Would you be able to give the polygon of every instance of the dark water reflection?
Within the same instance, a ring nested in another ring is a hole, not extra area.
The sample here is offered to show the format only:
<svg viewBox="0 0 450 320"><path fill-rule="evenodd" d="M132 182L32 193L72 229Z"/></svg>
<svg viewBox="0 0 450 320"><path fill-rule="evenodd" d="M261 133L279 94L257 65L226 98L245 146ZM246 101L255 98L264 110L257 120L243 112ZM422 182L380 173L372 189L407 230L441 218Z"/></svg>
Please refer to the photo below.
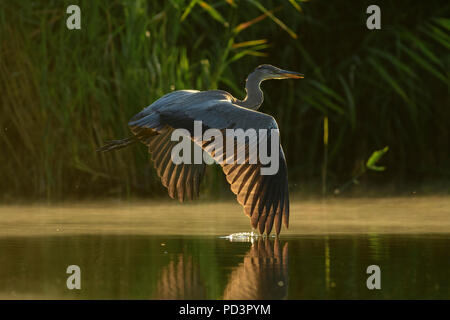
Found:
<svg viewBox="0 0 450 320"><path fill-rule="evenodd" d="M288 292L287 288L288 278L288 244L284 243L284 250L281 246L278 240L261 239L253 243L250 249L245 255L242 262L237 265L228 276L228 280L223 295L219 298L228 299L282 299L287 297ZM165 267L161 271L154 298L159 299L206 299L207 285L202 279L201 272L199 265L193 262L194 258L190 255L179 254Z"/></svg>
<svg viewBox="0 0 450 320"><path fill-rule="evenodd" d="M0 298L7 299L23 298L94 299L334 299L351 298L374 299L403 298L408 299L427 298L450 299L450 252L448 235L372 235L319 236L299 236L283 238L279 241L272 238L253 242L233 242L217 237L171 236L139 236L111 235L11 237L0 238ZM81 290L67 290L66 285L66 267L73 264L81 266ZM381 290L370 290L366 288L367 267L374 264L381 267Z"/></svg>

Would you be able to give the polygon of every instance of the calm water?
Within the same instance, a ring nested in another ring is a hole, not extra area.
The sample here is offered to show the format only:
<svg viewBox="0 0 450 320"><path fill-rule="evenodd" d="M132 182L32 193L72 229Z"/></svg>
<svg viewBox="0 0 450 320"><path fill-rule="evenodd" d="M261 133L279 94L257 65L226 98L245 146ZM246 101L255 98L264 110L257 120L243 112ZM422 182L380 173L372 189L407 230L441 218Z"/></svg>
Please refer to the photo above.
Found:
<svg viewBox="0 0 450 320"><path fill-rule="evenodd" d="M0 207L0 299L50 299L223 299L340 299L344 298L387 299L393 298L408 299L429 298L450 299L450 239L448 199L433 198L414 202L409 199L394 199L375 202L367 200L321 203L307 202L293 205L293 223L280 239L258 239L252 242L237 242L222 238L230 229L235 232L248 231L247 219L235 204L206 204L181 206L173 204L149 204L82 205L67 207ZM367 275L366 270L369 265L378 265L381 269L381 290L369 290L366 286ZM78 265L81 269L81 290L68 290L66 268L70 265ZM379 218L367 216L378 207ZM146 209L151 208L151 212L141 215ZM210 207L216 208L213 214Z"/></svg>

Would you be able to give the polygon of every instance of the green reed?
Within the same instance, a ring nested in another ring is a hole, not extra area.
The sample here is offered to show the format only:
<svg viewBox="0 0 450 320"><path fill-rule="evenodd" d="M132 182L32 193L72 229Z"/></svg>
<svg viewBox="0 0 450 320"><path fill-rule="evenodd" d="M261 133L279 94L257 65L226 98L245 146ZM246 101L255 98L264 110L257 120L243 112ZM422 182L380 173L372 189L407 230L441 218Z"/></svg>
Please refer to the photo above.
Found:
<svg viewBox="0 0 450 320"><path fill-rule="evenodd" d="M165 193L148 158L146 148L141 146L108 154L97 154L94 150L106 140L130 135L127 125L129 118L164 94L179 89L225 89L242 99L245 77L257 64L268 63L305 73L306 79L298 81L274 81L263 83L266 101L261 111L272 114L279 124L289 168L291 190L302 190L309 184L318 193L324 178L331 188L351 179L374 150L389 144L390 151L383 160L388 170L365 178L380 184L419 181L450 180L449 144L449 60L450 33L449 6L446 2L432 1L412 5L405 1L382 3L382 30L370 31L365 28L365 9L370 2L349 6L346 1L253 1L79 1L82 13L82 30L70 31L66 28L66 8L72 1L4 2L0 4L0 135L2 158L0 191L3 199L28 198L62 199L78 197L160 195ZM218 168L209 168L203 190L210 196L231 194ZM323 118L328 119L327 171L323 178Z"/></svg>

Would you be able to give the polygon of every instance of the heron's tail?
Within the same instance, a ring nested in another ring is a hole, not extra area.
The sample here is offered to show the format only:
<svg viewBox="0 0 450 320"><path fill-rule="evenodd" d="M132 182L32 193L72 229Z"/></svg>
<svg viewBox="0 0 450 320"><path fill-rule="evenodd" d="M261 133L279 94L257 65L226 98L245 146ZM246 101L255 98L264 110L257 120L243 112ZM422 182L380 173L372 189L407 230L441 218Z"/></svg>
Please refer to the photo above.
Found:
<svg viewBox="0 0 450 320"><path fill-rule="evenodd" d="M138 139L134 136L132 137L126 138L124 139L107 141L105 145L101 147L96 150L98 152L108 152L114 150L120 149L128 146L138 141Z"/></svg>

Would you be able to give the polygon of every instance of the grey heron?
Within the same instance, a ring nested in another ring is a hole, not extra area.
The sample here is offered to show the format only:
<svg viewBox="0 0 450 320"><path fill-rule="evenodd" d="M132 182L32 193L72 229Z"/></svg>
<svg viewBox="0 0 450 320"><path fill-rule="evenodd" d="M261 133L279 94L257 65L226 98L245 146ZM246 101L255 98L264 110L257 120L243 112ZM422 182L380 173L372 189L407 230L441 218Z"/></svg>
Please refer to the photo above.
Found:
<svg viewBox="0 0 450 320"><path fill-rule="evenodd" d="M194 121L202 121L204 128L214 128L219 130L232 129L274 129L278 130L278 125L273 117L258 111L264 99L260 85L262 81L273 79L303 78L303 74L278 68L267 64L257 67L247 78L245 87L247 94L243 100L239 100L226 91L218 90L201 91L193 90L178 90L165 95L134 116L128 124L133 134L130 138L110 141L96 151L104 152L119 149L139 141L147 145L159 177L166 188L171 198L177 198L182 202L185 198L191 200L199 196L199 186L205 171L205 163L186 164L188 163L175 164L171 159L171 151L178 142L171 140L171 135L175 129L185 129L192 133ZM264 166L261 162L255 164L245 163L222 163L221 165L232 191L237 197L237 201L243 206L245 214L250 217L251 225L262 234L270 234L275 223L276 235L280 233L282 221L287 229L289 222L289 202L287 168L285 157L280 143L279 146L279 169L274 175L261 175L260 168ZM208 152L208 141L194 141L193 148L201 148Z"/></svg>

